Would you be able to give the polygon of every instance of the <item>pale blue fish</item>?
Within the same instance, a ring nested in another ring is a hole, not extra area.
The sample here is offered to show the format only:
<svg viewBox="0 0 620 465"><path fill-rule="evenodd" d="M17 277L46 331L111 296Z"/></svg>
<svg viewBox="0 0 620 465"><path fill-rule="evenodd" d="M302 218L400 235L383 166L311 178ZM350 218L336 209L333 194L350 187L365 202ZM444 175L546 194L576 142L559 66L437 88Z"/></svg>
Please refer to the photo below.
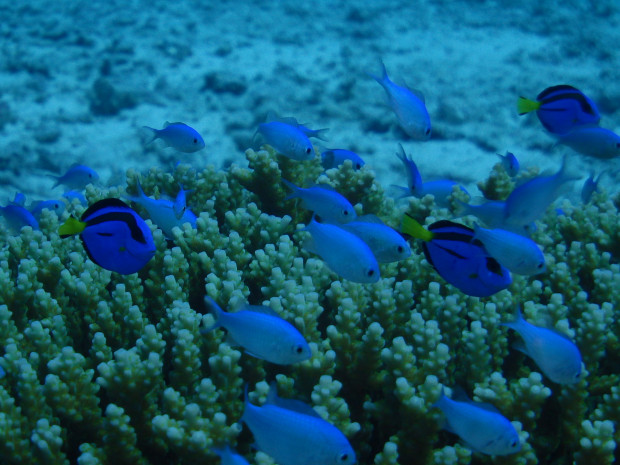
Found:
<svg viewBox="0 0 620 465"><path fill-rule="evenodd" d="M180 122L171 123L166 121L163 129L157 129L147 126L142 127L151 132L152 138L146 142L150 143L156 139L160 139L168 146L185 153L192 153L202 149L206 146L202 136L196 130L184 123Z"/></svg>
<svg viewBox="0 0 620 465"><path fill-rule="evenodd" d="M579 179L579 177L567 173L567 160L565 156L562 165L559 171L553 175L543 176L538 176L527 181L514 189L509 195L506 200L504 215L504 220L505 224L525 226L540 218L551 204L555 201L559 194L562 186L566 183L573 180Z"/></svg>
<svg viewBox="0 0 620 465"><path fill-rule="evenodd" d="M520 165L515 155L510 152L506 152L505 156L501 154L496 154L500 159L500 161L506 172L510 177L514 177L519 173Z"/></svg>
<svg viewBox="0 0 620 465"><path fill-rule="evenodd" d="M457 435L474 451L489 455L508 455L518 452L521 448L520 440L517 432L511 422L493 407L486 404L476 403L469 400L459 401L448 398L444 393L442 388L441 398L432 406L439 408L445 416L445 429Z"/></svg>
<svg viewBox="0 0 620 465"><path fill-rule="evenodd" d="M469 215L475 217L483 223L486 227L503 229L524 235L529 235L536 230L536 226L533 222L528 225L513 225L504 221L505 201L487 201L479 205L470 204L457 200L457 216L464 216Z"/></svg>
<svg viewBox="0 0 620 465"><path fill-rule="evenodd" d="M10 203L4 207L0 207L0 215L4 217L5 221L9 228L14 233L18 233L23 227L28 226L35 230L39 230L39 225L37 220L30 211L21 206Z"/></svg>
<svg viewBox="0 0 620 465"><path fill-rule="evenodd" d="M227 444L222 447L215 447L210 449L221 458L221 465L249 465L249 463L243 456L239 454L234 450Z"/></svg>
<svg viewBox="0 0 620 465"><path fill-rule="evenodd" d="M71 191L66 191L62 196L71 202L74 198L78 200L81 205L86 206L88 203L85 197L81 192L74 190L69 190Z"/></svg>
<svg viewBox="0 0 620 465"><path fill-rule="evenodd" d="M52 175L47 175L57 180L51 189L61 185L64 186L69 190L83 190L89 183L94 183L99 179L99 175L92 169L87 166L79 164L73 164L67 171L66 173L60 176Z"/></svg>
<svg viewBox="0 0 620 465"><path fill-rule="evenodd" d="M414 139L424 141L429 139L431 135L431 124L429 115L425 105L424 97L420 91L400 86L391 81L387 73L385 66L382 61L382 77L371 75L385 90L387 97L387 102L396 115L400 125L407 134Z"/></svg>
<svg viewBox="0 0 620 465"><path fill-rule="evenodd" d="M591 199L593 193L598 191L598 186L602 176L606 173L603 171L595 178L594 172L589 176L584 183L581 192L581 198L584 203L588 203Z"/></svg>
<svg viewBox="0 0 620 465"><path fill-rule="evenodd" d="M173 204L173 208L175 215L176 219L181 219L186 211L187 205L187 194L192 192L194 189L185 190L181 184L179 184L179 190Z"/></svg>
<svg viewBox="0 0 620 465"><path fill-rule="evenodd" d="M249 402L246 386L244 409L241 419L249 428L252 432L258 449L268 455L279 465L350 465L356 462L355 453L347 439L339 429L323 419L309 406L299 401L293 401L279 398L273 384L269 392L266 405L257 406Z"/></svg>
<svg viewBox="0 0 620 465"><path fill-rule="evenodd" d="M610 130L596 126L586 126L573 129L572 131L559 137L558 144L563 144L584 155L604 159L609 159L620 155L620 136Z"/></svg>
<svg viewBox="0 0 620 465"><path fill-rule="evenodd" d="M327 141L325 134L329 129L328 128L316 129L312 129L304 125L298 123L295 118L290 117L283 120L281 120L285 122L290 121L289 124L297 126L308 138L313 137L325 141Z"/></svg>
<svg viewBox="0 0 620 465"><path fill-rule="evenodd" d="M283 183L293 191L286 197L286 200L296 198L300 199L303 207L313 212L320 217L323 221L331 223L345 223L351 221L356 218L356 213L350 202L343 196L334 190L330 188L315 186L308 188L301 188L297 186L289 181L282 179Z"/></svg>
<svg viewBox="0 0 620 465"><path fill-rule="evenodd" d="M174 209L174 202L166 199L161 199L157 200L146 196L139 182L137 182L138 196L128 196L128 199L142 206L148 213L150 218L164 233L169 238L173 237L172 231L175 226L181 228L184 223L189 223L193 229L196 229L196 215L187 207L180 218L177 218Z"/></svg>
<svg viewBox="0 0 620 465"><path fill-rule="evenodd" d="M315 222L314 217L304 229L310 233L311 237L303 243L303 247L310 252L320 256L331 270L343 278L357 283L374 283L380 279L380 273L378 263L368 245L354 234L335 225Z"/></svg>
<svg viewBox="0 0 620 465"><path fill-rule="evenodd" d="M386 225L377 217L373 215L367 215L359 217L354 221L340 226L344 229L354 234L364 241L369 247L379 263L386 263L398 261L408 258L411 254L411 250L406 240L397 231Z"/></svg>
<svg viewBox="0 0 620 465"><path fill-rule="evenodd" d="M44 208L56 213L60 217L65 210L65 202L61 200L41 200L30 205L29 209L33 215L37 218L39 218Z"/></svg>
<svg viewBox="0 0 620 465"><path fill-rule="evenodd" d="M422 188L423 195L433 195L437 205L443 208L450 208L450 197L453 193L456 186L469 197L468 191L462 186L454 181L445 179L443 180L436 180L424 182Z"/></svg>
<svg viewBox="0 0 620 465"><path fill-rule="evenodd" d="M574 384L581 378L582 360L578 347L567 337L551 329L536 326L529 323L524 319L518 308L516 320L502 324L514 330L521 336L523 343L517 343L514 347L531 358L545 375L551 380L559 384Z"/></svg>
<svg viewBox="0 0 620 465"><path fill-rule="evenodd" d="M359 170L365 163L363 159L356 153L345 149L326 149L321 153L322 165L325 170L337 167L343 164L347 160L351 160L352 165L355 170Z"/></svg>
<svg viewBox="0 0 620 465"><path fill-rule="evenodd" d="M311 349L301 333L293 326L268 307L246 305L238 311L229 313L221 309L214 300L206 295L204 299L206 305L213 314L216 320L215 325L201 332L207 332L220 326L227 330L231 343L240 345L248 354L275 364L287 365L304 361L311 357Z"/></svg>
<svg viewBox="0 0 620 465"><path fill-rule="evenodd" d="M489 229L483 228L476 224L474 227L474 238L480 241L490 256L513 273L524 275L534 275L544 272L546 268L544 256L539 246L532 240L526 237L516 233L502 229Z"/></svg>

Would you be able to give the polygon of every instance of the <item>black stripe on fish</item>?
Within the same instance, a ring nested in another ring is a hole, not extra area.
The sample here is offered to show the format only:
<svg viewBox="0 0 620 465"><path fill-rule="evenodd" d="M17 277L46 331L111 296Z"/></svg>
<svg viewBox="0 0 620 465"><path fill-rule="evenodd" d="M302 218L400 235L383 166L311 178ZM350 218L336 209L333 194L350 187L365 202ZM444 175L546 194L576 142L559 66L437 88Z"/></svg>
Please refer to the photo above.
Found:
<svg viewBox="0 0 620 465"><path fill-rule="evenodd" d="M137 214L132 210L131 212L121 212L113 211L108 213L104 213L93 218L87 221L87 227L112 221L117 221L125 223L129 229L132 238L136 241L142 244L146 244L147 242L145 237L137 222L136 218Z"/></svg>
<svg viewBox="0 0 620 465"><path fill-rule="evenodd" d="M551 94L557 92L567 91L571 91L580 92L578 89L572 86L563 84L565 85L558 85L549 87L540 92L537 97L537 101L541 101Z"/></svg>
<svg viewBox="0 0 620 465"><path fill-rule="evenodd" d="M88 222L88 217L96 213L105 208L116 208L127 209L133 211L129 206L121 200L117 198L107 198L98 201L92 205L83 213L81 217L81 221Z"/></svg>
<svg viewBox="0 0 620 465"><path fill-rule="evenodd" d="M551 96L539 102L543 105L567 99L571 99L577 102L580 106L583 112L593 116L596 114L585 95L578 91L577 92L567 93ZM565 111L565 109L552 109L544 108L541 106L538 110L549 111Z"/></svg>

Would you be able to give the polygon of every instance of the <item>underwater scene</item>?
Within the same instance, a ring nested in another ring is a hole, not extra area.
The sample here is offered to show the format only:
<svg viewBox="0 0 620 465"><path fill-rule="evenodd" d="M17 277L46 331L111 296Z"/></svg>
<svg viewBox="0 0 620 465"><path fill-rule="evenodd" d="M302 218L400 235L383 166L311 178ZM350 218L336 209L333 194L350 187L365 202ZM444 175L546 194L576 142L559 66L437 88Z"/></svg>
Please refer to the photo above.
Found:
<svg viewBox="0 0 620 465"><path fill-rule="evenodd" d="M0 1L0 465L273 465L600 465L616 463L620 457L620 163L620 4L614 1L398 0L236 1Z"/></svg>

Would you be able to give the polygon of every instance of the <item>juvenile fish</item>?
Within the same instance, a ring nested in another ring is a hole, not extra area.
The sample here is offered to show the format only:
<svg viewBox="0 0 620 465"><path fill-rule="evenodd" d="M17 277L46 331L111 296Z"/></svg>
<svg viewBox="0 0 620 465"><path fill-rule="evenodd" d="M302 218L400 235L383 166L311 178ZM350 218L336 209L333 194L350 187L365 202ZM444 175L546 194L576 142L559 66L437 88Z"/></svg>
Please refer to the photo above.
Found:
<svg viewBox="0 0 620 465"><path fill-rule="evenodd" d="M213 299L205 296L204 300L206 305L215 316L216 322L214 326L201 332L207 332L218 327L222 327L227 330L232 343L240 345L250 355L276 364L287 365L307 360L311 357L311 350L303 336L296 328L267 307L246 305L236 312L228 313L221 309Z"/></svg>

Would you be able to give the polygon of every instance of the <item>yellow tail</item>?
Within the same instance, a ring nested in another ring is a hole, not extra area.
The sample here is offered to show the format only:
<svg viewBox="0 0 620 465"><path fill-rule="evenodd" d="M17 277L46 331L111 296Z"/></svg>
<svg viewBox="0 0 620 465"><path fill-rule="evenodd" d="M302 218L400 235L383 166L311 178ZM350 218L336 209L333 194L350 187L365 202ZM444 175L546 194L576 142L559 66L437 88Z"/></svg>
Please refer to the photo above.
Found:
<svg viewBox="0 0 620 465"><path fill-rule="evenodd" d="M70 217L66 222L59 227L59 235L63 238L68 237L72 235L79 234L83 231L86 226L85 222L80 221L73 217Z"/></svg>
<svg viewBox="0 0 620 465"><path fill-rule="evenodd" d="M519 115L523 115L532 111L538 110L542 104L540 102L534 101L523 97L519 97L517 104L517 108Z"/></svg>
<svg viewBox="0 0 620 465"><path fill-rule="evenodd" d="M422 225L413 218L406 213L403 217L401 231L406 234L412 237L423 240L427 242L433 239L433 233L424 228Z"/></svg>

